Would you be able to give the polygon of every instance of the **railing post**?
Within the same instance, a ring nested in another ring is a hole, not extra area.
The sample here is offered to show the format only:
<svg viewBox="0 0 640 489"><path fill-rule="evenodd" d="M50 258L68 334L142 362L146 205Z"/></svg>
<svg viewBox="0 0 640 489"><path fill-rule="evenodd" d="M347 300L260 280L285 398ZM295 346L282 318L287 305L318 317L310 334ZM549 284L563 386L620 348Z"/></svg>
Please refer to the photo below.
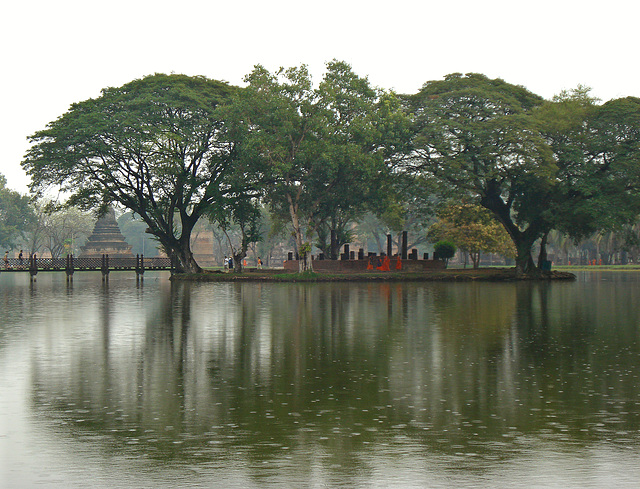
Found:
<svg viewBox="0 0 640 489"><path fill-rule="evenodd" d="M67 254L66 259L65 269L67 282L72 281L73 279L74 270L74 266L73 255L71 254Z"/></svg>
<svg viewBox="0 0 640 489"><path fill-rule="evenodd" d="M103 254L102 257L102 266L101 264L102 280L103 282L108 281L109 275L109 258L108 254Z"/></svg>
<svg viewBox="0 0 640 489"><path fill-rule="evenodd" d="M137 253L136 258L136 264L135 268L136 274L136 280L138 281L143 278L144 272L144 256L142 255L138 255Z"/></svg>
<svg viewBox="0 0 640 489"><path fill-rule="evenodd" d="M34 253L30 255L29 271L30 275L30 282L32 282L36 280L37 270L37 261L36 254Z"/></svg>

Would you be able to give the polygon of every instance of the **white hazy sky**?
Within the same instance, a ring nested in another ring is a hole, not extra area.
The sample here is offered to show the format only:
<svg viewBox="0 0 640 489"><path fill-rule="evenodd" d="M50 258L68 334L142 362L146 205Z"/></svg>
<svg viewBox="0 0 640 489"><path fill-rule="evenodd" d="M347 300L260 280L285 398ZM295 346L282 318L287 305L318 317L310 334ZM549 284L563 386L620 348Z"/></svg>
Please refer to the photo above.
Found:
<svg viewBox="0 0 640 489"><path fill-rule="evenodd" d="M306 63L319 82L326 62L334 58L349 62L357 74L368 77L374 85L404 93L416 92L425 81L439 79L451 72L477 72L519 84L547 98L580 84L592 87L592 94L604 100L630 95L640 96L639 32L640 4L637 0L580 1L572 0L392 0L319 0L313 3L302 0L237 1L199 0L34 0L3 2L0 35L2 76L1 89L0 172L7 176L8 186L25 194L29 182L19 163L28 147L27 137L64 113L72 103L99 96L101 88L119 85L152 73L180 73L205 76L241 85L243 77L259 62L271 70Z"/></svg>

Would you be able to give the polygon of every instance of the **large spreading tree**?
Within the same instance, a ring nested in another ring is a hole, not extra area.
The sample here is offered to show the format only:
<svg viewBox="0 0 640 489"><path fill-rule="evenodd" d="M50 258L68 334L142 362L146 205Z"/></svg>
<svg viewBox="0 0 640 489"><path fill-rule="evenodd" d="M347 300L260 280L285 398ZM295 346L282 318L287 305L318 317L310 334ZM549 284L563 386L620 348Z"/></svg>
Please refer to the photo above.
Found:
<svg viewBox="0 0 640 489"><path fill-rule="evenodd" d="M104 89L100 97L72 105L68 112L31 137L32 146L21 164L32 180L31 189L38 192L54 186L71 195L67 203L87 209L104 207L114 203L132 211L143 220L167 253L176 256L179 269L193 272L201 270L190 249L191 232L199 218L221 205L226 206L252 186L251 173L244 170L238 162L236 145L230 137L223 109L238 89L225 83L201 77L157 74L133 81L121 87ZM237 173L246 174L246 178L239 178Z"/></svg>
<svg viewBox="0 0 640 489"><path fill-rule="evenodd" d="M411 170L437 181L440 185L476 202L492 212L508 233L516 248L516 270L518 274L536 273L531 253L534 243L542 238L543 243L550 230L557 229L576 237L595 229L624 222L637 214L639 142L639 107L637 98L620 99L598 106L575 97L572 101L565 97L549 102L521 87L477 74L453 74L440 81L427 82L419 92L407 100L416 122L415 152L411 162Z"/></svg>
<svg viewBox="0 0 640 489"><path fill-rule="evenodd" d="M621 229L624 225L634 223L640 213L640 99L632 97L612 100L602 104L590 96L587 88L579 87L574 90L565 91L539 108L536 114L541 132L552 152L557 170L556 177L552 185L537 190L525 203L529 209L542 208L539 212L548 224L541 241L541 260L546 257L546 241L550 230L554 229L577 241L585 238L599 231L609 231ZM528 212L527 208L521 204L521 212Z"/></svg>
<svg viewBox="0 0 640 489"><path fill-rule="evenodd" d="M549 182L553 178L555 167L550 151L537 130L532 110L543 103L543 99L522 87L509 84L499 79L493 80L479 74L452 74L439 81L427 82L419 92L409 100L416 122L415 156L413 169L434 178L443 185L471 198L494 213L513 241L517 251L516 268L519 273L531 272L534 267L530 249L542 233L537 222L530 219L525 220L515 211L527 185L536 188Z"/></svg>

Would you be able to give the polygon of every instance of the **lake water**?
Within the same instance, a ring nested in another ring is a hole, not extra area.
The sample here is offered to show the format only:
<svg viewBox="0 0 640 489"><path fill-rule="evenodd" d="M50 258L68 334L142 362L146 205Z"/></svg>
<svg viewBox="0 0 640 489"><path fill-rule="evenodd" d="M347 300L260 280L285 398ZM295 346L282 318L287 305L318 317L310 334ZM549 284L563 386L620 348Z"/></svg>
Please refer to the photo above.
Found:
<svg viewBox="0 0 640 489"><path fill-rule="evenodd" d="M41 273L31 285L27 274L0 273L0 488L162 488L166 487L283 488L604 488L639 487L640 467L640 273L583 273L572 283L246 284L171 283L166 273L147 273L141 286L132 272L112 272L108 285L102 283L100 273L77 273L69 286L63 273Z"/></svg>

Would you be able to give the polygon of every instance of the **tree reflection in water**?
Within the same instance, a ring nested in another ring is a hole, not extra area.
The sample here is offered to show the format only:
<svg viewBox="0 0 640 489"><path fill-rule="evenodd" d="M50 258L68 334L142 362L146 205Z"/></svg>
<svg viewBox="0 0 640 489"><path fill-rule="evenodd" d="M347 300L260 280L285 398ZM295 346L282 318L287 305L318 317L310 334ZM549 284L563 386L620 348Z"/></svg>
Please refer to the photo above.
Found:
<svg viewBox="0 0 640 489"><path fill-rule="evenodd" d="M285 467L305 480L320 471L327 477L345 480L374 477L381 457L393 460L443 458L446 470L482 472L499 460L511 460L541 444L552 444L560 450L577 450L601 442L638 446L639 385L638 311L623 290L591 289L582 284L222 284L172 283L151 306L129 299L131 308L106 290L99 297L99 307L69 316L43 330L32 356L33 403L38 412L58 421L73 436L96 439L107 452L147 456L161 463L176 462L219 466L244 465L256 479L274 477Z"/></svg>

